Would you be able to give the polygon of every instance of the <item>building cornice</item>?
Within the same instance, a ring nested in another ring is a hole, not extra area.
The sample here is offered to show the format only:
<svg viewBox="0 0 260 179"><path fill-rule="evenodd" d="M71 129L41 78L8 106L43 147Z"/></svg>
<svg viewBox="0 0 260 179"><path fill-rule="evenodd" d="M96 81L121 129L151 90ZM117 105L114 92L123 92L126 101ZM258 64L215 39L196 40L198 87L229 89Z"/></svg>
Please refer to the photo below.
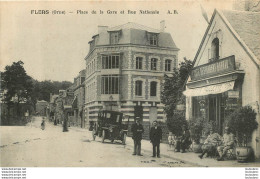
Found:
<svg viewBox="0 0 260 179"><path fill-rule="evenodd" d="M125 47L131 47L129 48L134 47L143 48L155 50L164 50L173 51L177 51L181 50L179 48L175 48L161 47L148 46L140 45L133 44L129 43L131 44L125 44L109 45L99 45L94 47L88 54L84 59L86 60L89 56L91 56L93 52L97 49L104 48L110 48Z"/></svg>

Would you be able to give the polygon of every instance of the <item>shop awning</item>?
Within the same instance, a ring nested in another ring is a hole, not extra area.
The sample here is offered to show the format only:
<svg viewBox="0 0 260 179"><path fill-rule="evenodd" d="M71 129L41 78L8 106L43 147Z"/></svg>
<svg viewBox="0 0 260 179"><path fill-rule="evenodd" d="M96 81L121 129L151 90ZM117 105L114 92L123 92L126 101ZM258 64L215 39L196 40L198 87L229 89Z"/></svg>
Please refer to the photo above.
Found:
<svg viewBox="0 0 260 179"><path fill-rule="evenodd" d="M229 90L233 90L235 81L229 81L231 82L227 82L219 84L212 85L198 88L190 89L188 88L182 93L186 96L202 96L211 94L215 94L222 93Z"/></svg>

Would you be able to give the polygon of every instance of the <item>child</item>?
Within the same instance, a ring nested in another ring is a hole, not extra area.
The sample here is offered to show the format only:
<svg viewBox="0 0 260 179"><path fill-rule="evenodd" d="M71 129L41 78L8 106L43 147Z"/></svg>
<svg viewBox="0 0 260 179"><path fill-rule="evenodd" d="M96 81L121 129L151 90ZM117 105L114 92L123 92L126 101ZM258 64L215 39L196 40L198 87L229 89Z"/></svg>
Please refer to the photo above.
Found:
<svg viewBox="0 0 260 179"><path fill-rule="evenodd" d="M175 137L173 136L172 132L169 132L168 140L169 148L171 149L174 145L175 141Z"/></svg>
<svg viewBox="0 0 260 179"><path fill-rule="evenodd" d="M41 125L41 129L44 130L45 128L45 120L43 118Z"/></svg>

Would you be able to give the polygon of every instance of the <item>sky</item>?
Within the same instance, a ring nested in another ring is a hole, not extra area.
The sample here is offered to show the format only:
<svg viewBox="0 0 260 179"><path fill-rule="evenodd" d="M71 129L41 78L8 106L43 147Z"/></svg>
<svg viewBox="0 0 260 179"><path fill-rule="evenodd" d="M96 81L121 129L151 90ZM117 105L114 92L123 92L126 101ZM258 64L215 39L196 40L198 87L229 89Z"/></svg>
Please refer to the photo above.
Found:
<svg viewBox="0 0 260 179"><path fill-rule="evenodd" d="M153 28L160 29L160 21L165 20L166 26L165 32L169 32L180 51L179 52L179 61L183 60L184 57L193 60L208 24L202 15L201 4L207 14L209 20L215 8L231 10L232 6L231 0L188 0L184 1L178 0L171 2L167 2L127 1L123 2L115 1L105 2L97 1L85 2L81 1L73 2L66 1L58 2L52 2L48 1L44 2L0 2L0 71L3 71L6 65L10 65L15 61L22 60L27 74L40 81L44 80L63 81L72 81L78 75L79 71L85 68L85 58L88 53L89 47L88 43L98 31L98 25L102 25L111 27L124 24L128 22L133 22ZM158 10L161 14L151 15L139 14L138 10ZM39 10L49 10L50 14L31 14ZM54 10L67 12L64 14L51 14ZM77 14L77 10L88 11L88 14ZM128 10L137 11L137 14L127 14ZM168 10L172 12L176 10L179 14L167 14ZM108 10L113 11L117 11L117 14L108 14ZM93 10L97 11L97 14L90 14ZM98 14L101 9L105 14ZM124 9L124 14L119 13Z"/></svg>

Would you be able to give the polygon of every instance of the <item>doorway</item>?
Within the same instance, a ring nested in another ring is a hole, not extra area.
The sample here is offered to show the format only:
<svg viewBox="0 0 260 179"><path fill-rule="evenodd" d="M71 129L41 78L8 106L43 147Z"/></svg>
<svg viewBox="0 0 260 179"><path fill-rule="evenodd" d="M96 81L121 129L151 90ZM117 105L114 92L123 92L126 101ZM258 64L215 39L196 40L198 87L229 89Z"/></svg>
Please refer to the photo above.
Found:
<svg viewBox="0 0 260 179"><path fill-rule="evenodd" d="M137 116L138 117L142 120L140 121L143 121L143 106L134 106L134 116L135 120Z"/></svg>
<svg viewBox="0 0 260 179"><path fill-rule="evenodd" d="M153 121L157 120L157 107L150 107L149 116L150 122L152 125Z"/></svg>
<svg viewBox="0 0 260 179"><path fill-rule="evenodd" d="M209 95L209 121L213 121L214 122L216 126L216 130L218 133L222 135L223 133L223 129L224 113L224 109L225 108L221 107L221 103L222 97L221 99L221 94L217 94L215 95Z"/></svg>

